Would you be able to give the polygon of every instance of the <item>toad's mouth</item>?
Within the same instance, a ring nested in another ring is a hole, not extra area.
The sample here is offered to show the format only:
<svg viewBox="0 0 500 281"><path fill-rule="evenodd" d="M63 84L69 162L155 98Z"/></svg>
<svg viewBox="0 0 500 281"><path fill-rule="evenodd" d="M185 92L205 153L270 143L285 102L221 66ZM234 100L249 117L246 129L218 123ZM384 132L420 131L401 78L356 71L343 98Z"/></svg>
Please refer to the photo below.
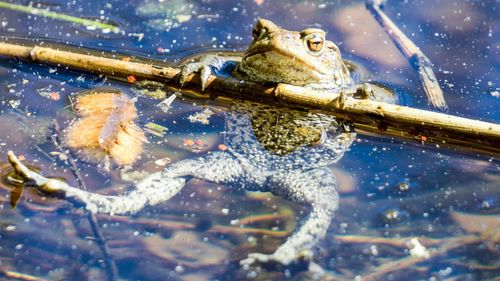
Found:
<svg viewBox="0 0 500 281"><path fill-rule="evenodd" d="M247 51L244 56L243 60L246 60L252 57L259 56L267 57L273 54L277 55L285 59L289 60L291 64L299 64L303 66L307 69L312 72L317 72L324 75L328 74L328 70L318 66L318 65L313 63L313 60L308 60L303 57L305 56L299 56L291 52L280 49L268 47L269 46L260 46L262 47L257 47Z"/></svg>

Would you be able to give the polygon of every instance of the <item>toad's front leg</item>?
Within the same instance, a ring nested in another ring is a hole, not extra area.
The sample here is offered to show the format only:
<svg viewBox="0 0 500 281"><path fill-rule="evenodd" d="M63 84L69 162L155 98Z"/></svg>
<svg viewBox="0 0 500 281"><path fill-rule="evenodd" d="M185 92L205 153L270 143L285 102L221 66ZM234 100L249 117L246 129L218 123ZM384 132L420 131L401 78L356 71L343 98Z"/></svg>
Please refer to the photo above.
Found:
<svg viewBox="0 0 500 281"><path fill-rule="evenodd" d="M312 255L312 248L326 233L334 212L338 207L339 198L336 188L337 184L334 176L329 169L325 168L303 171L281 172L272 176L269 181L269 188L273 194L280 196L292 201L311 205L312 209L308 216L301 221L299 226L289 238L272 254L250 253L247 259L241 261L241 265L250 265L254 263L278 262L284 265L287 265L300 259L310 259Z"/></svg>
<svg viewBox="0 0 500 281"><path fill-rule="evenodd" d="M190 74L199 73L200 77L201 89L203 92L207 87L210 79L210 75L225 76L229 76L236 65L239 58L232 56L222 56L213 54L209 54L200 57L196 60L192 62L187 63L183 65L181 71L178 76L178 81L181 86L186 82Z"/></svg>

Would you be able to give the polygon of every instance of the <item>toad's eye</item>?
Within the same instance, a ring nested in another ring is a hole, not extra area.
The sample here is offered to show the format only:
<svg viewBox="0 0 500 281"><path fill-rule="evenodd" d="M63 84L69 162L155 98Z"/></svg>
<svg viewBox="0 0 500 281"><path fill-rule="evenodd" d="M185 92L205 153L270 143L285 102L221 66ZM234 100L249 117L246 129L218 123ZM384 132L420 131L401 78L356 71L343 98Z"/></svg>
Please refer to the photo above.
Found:
<svg viewBox="0 0 500 281"><path fill-rule="evenodd" d="M325 40L323 36L318 35L314 35L307 38L306 37L306 42L308 49L314 52L318 52L322 50L323 49Z"/></svg>
<svg viewBox="0 0 500 281"><path fill-rule="evenodd" d="M260 28L257 26L255 26L252 31L252 36L254 40L258 38L260 32Z"/></svg>
<svg viewBox="0 0 500 281"><path fill-rule="evenodd" d="M261 27L262 26L256 25L252 31L252 36L254 40L259 40L263 38L267 32L267 30L266 29Z"/></svg>

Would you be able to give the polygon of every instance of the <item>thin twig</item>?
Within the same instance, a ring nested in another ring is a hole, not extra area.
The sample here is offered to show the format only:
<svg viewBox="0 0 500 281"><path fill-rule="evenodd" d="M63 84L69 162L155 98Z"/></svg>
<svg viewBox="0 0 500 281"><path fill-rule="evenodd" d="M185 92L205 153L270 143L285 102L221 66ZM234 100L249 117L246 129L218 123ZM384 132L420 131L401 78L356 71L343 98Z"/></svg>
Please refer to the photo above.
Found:
<svg viewBox="0 0 500 281"><path fill-rule="evenodd" d="M399 28L383 11L382 8L386 1L384 0L366 0L366 6L380 25L382 26L388 35L401 52L408 60L411 65L418 73L422 82L424 90L427 96L429 103L438 108L444 111L447 110L447 105L443 96L443 93L432 69L432 63L428 58Z"/></svg>
<svg viewBox="0 0 500 281"><path fill-rule="evenodd" d="M414 237L387 238L385 237L364 236L356 235L338 235L334 238L337 240L344 243L356 243L367 244L365 243L375 244L388 245L396 247L406 248L410 240L414 238ZM436 239L424 237L418 237L418 240L425 246L433 246L441 243L444 241L441 239Z"/></svg>
<svg viewBox="0 0 500 281"><path fill-rule="evenodd" d="M186 80L184 86L192 91L185 91L183 95L194 98L213 99L219 97L227 97L246 100L250 100L279 105L317 110L330 114L349 122L353 123L356 131L363 134L375 134L433 144L437 147L452 147L459 148L463 151L483 153L497 156L500 155L500 125L481 121L464 118L402 106L373 101L368 99L356 99L348 96L341 107L337 101L338 97L330 92L313 90L285 84L279 84L273 87L233 78L210 77L206 91L200 94L199 90L200 84L198 75L190 75ZM160 62L140 63L142 62L121 60L36 46L29 47L6 43L0 43L0 55L14 57L31 62L37 62L104 75L109 75L115 77L122 77L134 76L136 80L144 79L160 81L173 86L178 86L176 78L180 69L166 66Z"/></svg>
<svg viewBox="0 0 500 281"><path fill-rule="evenodd" d="M22 273L8 270L0 270L0 277L5 277L9 279L7 280L12 280L31 281L45 281L48 279L45 279L38 277Z"/></svg>
<svg viewBox="0 0 500 281"><path fill-rule="evenodd" d="M89 28L98 28L104 31L108 31L116 33L120 33L120 29L115 25L104 23L99 21L76 17L67 15L60 13L50 11L47 9L43 9L37 8L30 6L26 6L9 3L4 1L0 1L0 8L23 12L38 16L61 20L66 21L85 26Z"/></svg>
<svg viewBox="0 0 500 281"><path fill-rule="evenodd" d="M102 253L104 262L105 263L106 273L108 281L114 281L118 279L118 272L116 264L114 260L109 253L109 249L105 238L102 234L99 227L96 216L91 212L87 210L84 210L86 216L92 231L95 241ZM77 181L79 186L83 190L87 190L86 185L73 158L70 154L66 153L59 137L61 131L58 122L54 119L54 126L56 134L52 134L52 141L59 151L67 156L66 162L70 165L70 169Z"/></svg>

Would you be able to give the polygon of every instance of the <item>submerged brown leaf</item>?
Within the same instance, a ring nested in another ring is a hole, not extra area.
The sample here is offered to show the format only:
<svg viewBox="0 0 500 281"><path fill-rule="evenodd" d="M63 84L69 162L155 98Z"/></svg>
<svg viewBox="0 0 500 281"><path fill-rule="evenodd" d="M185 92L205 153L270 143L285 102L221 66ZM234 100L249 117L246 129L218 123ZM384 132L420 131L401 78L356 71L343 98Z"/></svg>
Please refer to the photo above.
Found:
<svg viewBox="0 0 500 281"><path fill-rule="evenodd" d="M497 215L485 215L471 214L459 212L451 212L451 216L456 223L465 231L469 233L475 233L488 240L496 243L500 243L500 217Z"/></svg>
<svg viewBox="0 0 500 281"><path fill-rule="evenodd" d="M216 244L204 242L200 236L192 232L186 231L177 231L168 240L157 235L152 235L143 239L143 242L147 251L153 255L168 261L182 261L183 265L194 268L219 264L228 259L230 255L229 248L230 248L230 244L226 242L221 242Z"/></svg>
<svg viewBox="0 0 500 281"><path fill-rule="evenodd" d="M133 122L137 115L137 111L132 100L122 93L116 90L104 89L106 90L94 90L89 93L81 94L77 99L74 105L74 109L78 117L65 131L64 138L67 146L75 150L80 157L91 163L103 165L104 169L109 169L110 165L116 165L121 166L133 164L138 158L141 155L145 139L144 132Z"/></svg>

